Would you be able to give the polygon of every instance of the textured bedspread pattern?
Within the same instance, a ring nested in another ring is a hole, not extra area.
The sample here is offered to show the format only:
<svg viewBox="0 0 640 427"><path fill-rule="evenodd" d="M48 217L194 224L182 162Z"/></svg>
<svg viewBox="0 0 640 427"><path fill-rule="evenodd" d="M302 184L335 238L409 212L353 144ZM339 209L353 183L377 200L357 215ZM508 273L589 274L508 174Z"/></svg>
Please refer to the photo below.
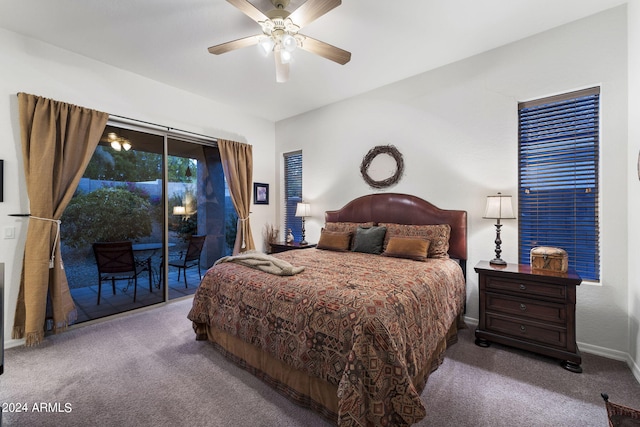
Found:
<svg viewBox="0 0 640 427"><path fill-rule="evenodd" d="M284 252L276 256L294 265L306 267L304 271L294 276L276 276L233 263L218 264L208 271L194 297L193 307L188 316L195 324L209 324L263 349L276 358L295 368L333 384L338 387L338 413L340 426L389 425L411 425L426 416L420 397L423 385L413 385L412 377L426 368L425 364L461 310L464 299L465 282L460 268L454 260L429 259L425 262L391 258L368 254L332 252L315 249Z"/></svg>

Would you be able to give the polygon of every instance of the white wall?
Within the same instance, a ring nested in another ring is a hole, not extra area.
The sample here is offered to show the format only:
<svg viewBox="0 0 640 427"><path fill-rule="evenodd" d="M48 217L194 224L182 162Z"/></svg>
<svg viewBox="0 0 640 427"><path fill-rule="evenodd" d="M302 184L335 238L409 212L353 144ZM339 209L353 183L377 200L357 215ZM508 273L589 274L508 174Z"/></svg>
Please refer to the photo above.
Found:
<svg viewBox="0 0 640 427"><path fill-rule="evenodd" d="M640 224L638 212L640 212L640 121L637 117L640 117L640 2L635 1L628 4L628 18L629 38L628 42L629 64L629 126L628 145L629 149L627 162L629 183L628 190L629 208L628 212L629 238L628 254L629 258L629 332L629 353L633 363L633 367L636 378L640 378L640 264L636 255L640 253Z"/></svg>
<svg viewBox="0 0 640 427"><path fill-rule="evenodd" d="M0 150L4 165L4 203L0 203L0 232L6 227L15 227L17 239L12 240L0 239L0 263L5 263L5 341L8 346L18 344L11 337L15 308L19 287L20 273L28 220L9 217L10 213L29 212L24 176L16 93L25 92L106 112L214 137L231 139L253 145L254 163L254 180L275 185L275 164L271 161L275 147L275 128L272 122L252 117L197 95L189 93L31 39L0 29ZM265 222L274 222L275 204L251 207L255 245L262 246L261 229Z"/></svg>
<svg viewBox="0 0 640 427"><path fill-rule="evenodd" d="M378 144L394 144L405 157L405 174L399 184L386 190L417 195L442 208L467 210L469 219L468 317L478 318L477 276L472 269L478 261L493 258L495 231L492 221L482 219L486 197L499 191L513 196L517 208L517 102L597 85L602 86L601 196L602 285L584 284L578 288L577 333L582 349L622 358L629 352L627 225L627 128L627 9L620 7L423 74L390 85L330 106L276 123L276 154L303 149L303 196L313 206L314 216L307 221L307 240L317 242L325 210L339 208L354 197L373 192L360 177L359 165L367 151ZM502 257L509 262L517 262L517 223L504 220Z"/></svg>

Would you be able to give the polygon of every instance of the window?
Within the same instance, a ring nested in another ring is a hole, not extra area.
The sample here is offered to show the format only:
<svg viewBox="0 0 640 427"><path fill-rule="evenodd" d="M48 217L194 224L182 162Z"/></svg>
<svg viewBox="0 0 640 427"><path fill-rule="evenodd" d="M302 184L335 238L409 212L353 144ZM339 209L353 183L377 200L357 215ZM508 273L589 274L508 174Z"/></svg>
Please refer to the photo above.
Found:
<svg viewBox="0 0 640 427"><path fill-rule="evenodd" d="M519 263L529 264L530 248L537 246L550 246L562 248L568 252L570 267L574 268L583 279L598 281L600 276L598 190L599 164L599 88L593 88L519 104Z"/></svg>
<svg viewBox="0 0 640 427"><path fill-rule="evenodd" d="M302 241L302 218L295 216L297 204L302 201L302 152L298 151L284 154L284 182L285 198L284 202L285 210L285 229L282 235L283 239L286 237L288 229L292 230L295 241Z"/></svg>

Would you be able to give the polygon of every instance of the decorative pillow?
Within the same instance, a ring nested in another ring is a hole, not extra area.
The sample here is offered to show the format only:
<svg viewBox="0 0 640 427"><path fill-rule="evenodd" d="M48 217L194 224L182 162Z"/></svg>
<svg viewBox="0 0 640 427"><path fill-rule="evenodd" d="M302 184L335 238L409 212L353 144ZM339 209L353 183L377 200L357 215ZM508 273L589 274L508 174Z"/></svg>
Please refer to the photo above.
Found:
<svg viewBox="0 0 640 427"><path fill-rule="evenodd" d="M387 228L385 240L385 248L388 242L391 237L408 237L421 238L430 241L428 252L428 258L449 258L448 252L451 227L447 224L433 225L410 225L385 223L378 224Z"/></svg>
<svg viewBox="0 0 640 427"><path fill-rule="evenodd" d="M421 238L401 237L391 237L388 242L385 250L382 255L392 257L405 258L422 261L426 260L428 254L428 250L430 245L430 241Z"/></svg>
<svg viewBox="0 0 640 427"><path fill-rule="evenodd" d="M359 223L355 222L327 222L324 229L328 231L337 232L350 232L354 234L356 233L358 227L360 226L364 228L369 228L374 226L374 222Z"/></svg>
<svg viewBox="0 0 640 427"><path fill-rule="evenodd" d="M354 239L352 251L375 254L381 254L383 250L383 244L386 231L386 227L379 227L373 226L368 228L358 227Z"/></svg>
<svg viewBox="0 0 640 427"><path fill-rule="evenodd" d="M351 239L352 233L348 232L336 232L328 231L323 229L318 243L316 247L319 249L322 249L338 251L345 251L349 250L350 246Z"/></svg>
<svg viewBox="0 0 640 427"><path fill-rule="evenodd" d="M374 226L374 222L359 223L355 222L327 222L325 225L325 230L335 232L351 232L353 237L355 234L359 225L365 228L369 228ZM352 239L350 249L352 249L354 243L354 239Z"/></svg>

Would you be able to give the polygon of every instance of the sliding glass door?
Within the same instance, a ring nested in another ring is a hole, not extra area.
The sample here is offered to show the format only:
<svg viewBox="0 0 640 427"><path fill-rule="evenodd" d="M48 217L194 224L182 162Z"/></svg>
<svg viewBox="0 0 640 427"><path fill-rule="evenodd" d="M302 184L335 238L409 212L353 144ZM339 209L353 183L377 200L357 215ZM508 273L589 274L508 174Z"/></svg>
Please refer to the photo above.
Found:
<svg viewBox="0 0 640 427"><path fill-rule="evenodd" d="M230 253L228 236L235 236L235 213L228 197L217 146L210 141L173 135L167 132L109 123L76 192L62 218L61 233L62 253L71 293L78 309L79 321L85 321L193 294L200 281L200 275L220 257ZM125 242L126 253L111 252L106 258L94 251L94 243Z"/></svg>
<svg viewBox="0 0 640 427"><path fill-rule="evenodd" d="M168 225L168 267L167 282L169 286L169 299L192 294L200 281L201 275L220 257L231 254L235 237L237 217L227 190L218 149L213 146L198 144L188 140L169 137L168 142L167 170L168 174L168 207L167 211Z"/></svg>

